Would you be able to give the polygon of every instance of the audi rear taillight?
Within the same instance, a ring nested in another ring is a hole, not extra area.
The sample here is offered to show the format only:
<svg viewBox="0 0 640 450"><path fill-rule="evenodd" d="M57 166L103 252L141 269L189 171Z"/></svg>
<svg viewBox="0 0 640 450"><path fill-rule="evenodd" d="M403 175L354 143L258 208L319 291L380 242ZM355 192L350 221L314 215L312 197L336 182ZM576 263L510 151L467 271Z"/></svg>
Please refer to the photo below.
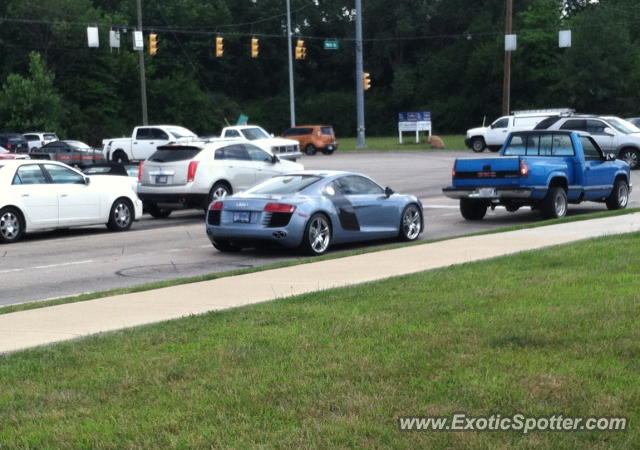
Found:
<svg viewBox="0 0 640 450"><path fill-rule="evenodd" d="M187 182L191 182L194 181L198 166L199 162L200 161L191 161L188 167L188 169Z"/></svg>
<svg viewBox="0 0 640 450"><path fill-rule="evenodd" d="M221 201L216 201L210 205L210 210L219 211L223 209L224 203Z"/></svg>
<svg viewBox="0 0 640 450"><path fill-rule="evenodd" d="M138 181L142 181L143 177L143 173L144 161L141 161L139 164L138 177Z"/></svg>
<svg viewBox="0 0 640 450"><path fill-rule="evenodd" d="M521 159L520 164L520 176L523 177L527 177L529 172L529 168L525 161Z"/></svg>
<svg viewBox="0 0 640 450"><path fill-rule="evenodd" d="M265 206L264 211L269 212L289 213L293 213L296 209L296 206L287 204L275 203L269 203Z"/></svg>

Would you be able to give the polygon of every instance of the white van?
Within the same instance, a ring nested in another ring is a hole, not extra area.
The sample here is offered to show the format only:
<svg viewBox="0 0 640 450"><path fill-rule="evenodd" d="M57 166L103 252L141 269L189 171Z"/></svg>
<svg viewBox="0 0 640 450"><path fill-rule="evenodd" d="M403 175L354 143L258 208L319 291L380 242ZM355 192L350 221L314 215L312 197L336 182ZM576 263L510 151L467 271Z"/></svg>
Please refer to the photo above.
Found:
<svg viewBox="0 0 640 450"><path fill-rule="evenodd" d="M476 152L482 152L486 148L492 151L499 151L509 132L531 130L541 121L549 116L574 112L572 109L546 109L543 110L514 111L512 115L507 116L503 116L497 119L488 127L480 127L467 130L465 142L466 146Z"/></svg>

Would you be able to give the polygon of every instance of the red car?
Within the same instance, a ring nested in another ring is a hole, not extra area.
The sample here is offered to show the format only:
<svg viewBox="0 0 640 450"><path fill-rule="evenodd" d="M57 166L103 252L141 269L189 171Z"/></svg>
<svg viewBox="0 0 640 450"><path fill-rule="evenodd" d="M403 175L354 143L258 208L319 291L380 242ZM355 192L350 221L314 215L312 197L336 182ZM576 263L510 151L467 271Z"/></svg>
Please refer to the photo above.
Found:
<svg viewBox="0 0 640 450"><path fill-rule="evenodd" d="M24 154L12 153L3 147L0 147L0 160L15 159L29 159L29 156Z"/></svg>

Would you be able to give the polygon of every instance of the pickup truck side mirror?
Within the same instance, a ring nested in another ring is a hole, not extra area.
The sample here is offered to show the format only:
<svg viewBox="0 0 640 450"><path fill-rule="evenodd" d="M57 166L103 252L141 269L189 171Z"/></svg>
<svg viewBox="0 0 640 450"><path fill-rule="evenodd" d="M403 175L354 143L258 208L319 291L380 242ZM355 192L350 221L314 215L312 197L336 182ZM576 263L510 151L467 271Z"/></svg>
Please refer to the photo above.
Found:
<svg viewBox="0 0 640 450"><path fill-rule="evenodd" d="M616 158L615 154L611 153L607 153L606 155L605 153L605 160L608 161L612 161L616 159Z"/></svg>
<svg viewBox="0 0 640 450"><path fill-rule="evenodd" d="M84 183L85 185L89 185L90 183L90 177L86 176L84 178Z"/></svg>

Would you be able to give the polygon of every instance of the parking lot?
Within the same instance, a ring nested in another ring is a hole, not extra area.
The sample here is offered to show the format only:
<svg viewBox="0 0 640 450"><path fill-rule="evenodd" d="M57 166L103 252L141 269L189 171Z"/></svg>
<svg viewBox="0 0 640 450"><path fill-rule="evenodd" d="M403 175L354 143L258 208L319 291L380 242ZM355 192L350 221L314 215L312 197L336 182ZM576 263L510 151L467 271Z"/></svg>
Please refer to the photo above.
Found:
<svg viewBox="0 0 640 450"><path fill-rule="evenodd" d="M178 212L166 219L153 219L146 214L126 233L110 233L102 226L98 226L27 235L22 242L0 247L0 256L3 262L0 268L3 280L3 289L0 295L0 304L9 304L131 286L168 279L187 277L296 259L300 257L295 251L248 250L235 254L222 254L213 248L205 235L202 212L189 211ZM474 156L470 151L404 151L399 152L374 152L338 153L331 155L304 156L301 162L309 169L353 170L364 173L398 192L415 194L423 201L426 229L420 239L434 239L532 222L540 220L539 215L526 208L511 214L501 208L489 212L483 221L470 223L460 217L457 202L442 196L441 188L449 184L452 164L455 158ZM603 204L586 203L569 207L569 215L606 210ZM639 207L638 193L632 192L629 207ZM345 246L332 249L332 253L357 248L361 246ZM638 183L638 172L632 172L632 184Z"/></svg>

